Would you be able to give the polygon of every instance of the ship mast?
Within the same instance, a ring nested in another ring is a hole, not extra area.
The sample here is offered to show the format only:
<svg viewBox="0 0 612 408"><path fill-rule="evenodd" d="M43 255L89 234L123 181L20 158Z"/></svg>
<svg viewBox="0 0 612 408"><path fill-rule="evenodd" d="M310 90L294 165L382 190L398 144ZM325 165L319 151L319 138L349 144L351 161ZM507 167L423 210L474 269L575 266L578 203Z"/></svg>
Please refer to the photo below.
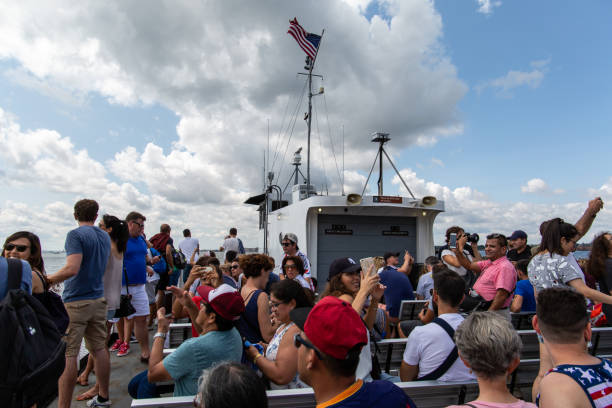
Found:
<svg viewBox="0 0 612 408"><path fill-rule="evenodd" d="M311 183L310 170L310 156L312 115L312 97L318 95L324 94L324 89L321 87L317 93L313 93L312 86L312 77L315 76L323 78L321 75L314 74L312 73L318 54L320 42L313 60L310 56L306 57L304 69L308 71L308 74L300 73L297 74L308 76L308 111L305 117L307 124L307 159L306 182L307 196L310 196L310 187ZM322 30L321 39L323 37L325 30Z"/></svg>

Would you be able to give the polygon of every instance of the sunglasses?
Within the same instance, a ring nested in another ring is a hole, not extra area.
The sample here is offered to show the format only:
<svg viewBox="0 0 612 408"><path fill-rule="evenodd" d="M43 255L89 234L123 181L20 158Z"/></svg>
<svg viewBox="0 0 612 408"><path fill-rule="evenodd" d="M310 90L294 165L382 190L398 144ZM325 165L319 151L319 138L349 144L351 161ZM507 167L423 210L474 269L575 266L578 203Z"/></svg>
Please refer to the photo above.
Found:
<svg viewBox="0 0 612 408"><path fill-rule="evenodd" d="M138 222L134 221L131 221L132 223L138 225L141 229L144 225L144 223L142 224Z"/></svg>
<svg viewBox="0 0 612 408"><path fill-rule="evenodd" d="M288 247L293 245L293 243L289 242L284 242L280 244L284 247Z"/></svg>
<svg viewBox="0 0 612 408"><path fill-rule="evenodd" d="M284 269L287 270L295 270L297 269L296 265L292 264L288 264L284 266Z"/></svg>
<svg viewBox="0 0 612 408"><path fill-rule="evenodd" d="M11 251L15 249L18 250L16 251L22 253L25 252L30 247L26 245L18 245L12 244L8 244L3 248L7 251Z"/></svg>
<svg viewBox="0 0 612 408"><path fill-rule="evenodd" d="M300 345L304 345L307 348L311 349L315 351L315 353L320 360L324 359L322 354L319 351L314 345L303 338L302 339L301 335L298 333L294 335L294 346L299 349Z"/></svg>
<svg viewBox="0 0 612 408"><path fill-rule="evenodd" d="M229 269L238 269L239 267L239 265L233 265L229 267L231 268Z"/></svg>

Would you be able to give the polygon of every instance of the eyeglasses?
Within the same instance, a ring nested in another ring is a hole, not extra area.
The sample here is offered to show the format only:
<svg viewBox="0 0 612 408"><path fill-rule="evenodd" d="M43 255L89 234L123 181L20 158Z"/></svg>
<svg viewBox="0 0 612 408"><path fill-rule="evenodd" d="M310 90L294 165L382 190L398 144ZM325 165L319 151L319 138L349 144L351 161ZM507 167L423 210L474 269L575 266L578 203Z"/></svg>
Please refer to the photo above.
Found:
<svg viewBox="0 0 612 408"><path fill-rule="evenodd" d="M295 264L288 264L284 266L284 269L287 270L296 270L297 268Z"/></svg>
<svg viewBox="0 0 612 408"><path fill-rule="evenodd" d="M293 245L293 243L291 242L283 242L280 244L284 247L288 247Z"/></svg>
<svg viewBox="0 0 612 408"><path fill-rule="evenodd" d="M231 264L230 269L238 269L239 267L239 265L232 265Z"/></svg>
<svg viewBox="0 0 612 408"><path fill-rule="evenodd" d="M274 302L270 300L269 303L270 308L275 307L273 308L278 308L280 304L284 304L287 302Z"/></svg>
<svg viewBox="0 0 612 408"><path fill-rule="evenodd" d="M8 244L3 248L7 251L11 251L15 249L17 249L17 252L23 253L24 252L30 247L26 245L18 245L12 244Z"/></svg>
<svg viewBox="0 0 612 408"><path fill-rule="evenodd" d="M297 349L301 346L299 345L303 345L306 347L315 351L315 353L320 360L323 360L324 358L322 354L319 351L313 344L302 338L300 334L298 333L294 335L294 344Z"/></svg>

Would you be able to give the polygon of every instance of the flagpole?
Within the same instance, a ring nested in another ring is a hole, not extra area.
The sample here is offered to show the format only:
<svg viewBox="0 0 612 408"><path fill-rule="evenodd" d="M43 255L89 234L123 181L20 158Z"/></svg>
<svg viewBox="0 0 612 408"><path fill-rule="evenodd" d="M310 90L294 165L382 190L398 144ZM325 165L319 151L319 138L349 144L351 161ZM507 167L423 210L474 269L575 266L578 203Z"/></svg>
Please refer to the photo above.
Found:
<svg viewBox="0 0 612 408"><path fill-rule="evenodd" d="M321 44L323 35L325 30L323 29L315 57L310 65L308 76L308 109L307 132L307 179L306 183L307 197L310 197L310 187L311 183L310 172L310 149L311 131L312 109L312 73Z"/></svg>

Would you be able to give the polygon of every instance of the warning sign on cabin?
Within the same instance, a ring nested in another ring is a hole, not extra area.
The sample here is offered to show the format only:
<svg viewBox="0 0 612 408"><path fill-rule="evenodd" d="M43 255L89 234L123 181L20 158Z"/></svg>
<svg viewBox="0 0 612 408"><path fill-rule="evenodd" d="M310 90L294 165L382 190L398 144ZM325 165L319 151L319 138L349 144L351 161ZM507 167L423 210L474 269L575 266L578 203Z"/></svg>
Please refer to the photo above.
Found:
<svg viewBox="0 0 612 408"><path fill-rule="evenodd" d="M353 231L352 229L348 229L346 225L344 224L333 224L332 223L331 228L325 229L325 234L330 235L353 235Z"/></svg>
<svg viewBox="0 0 612 408"><path fill-rule="evenodd" d="M390 230L383 230L382 233L383 236L407 236L409 235L409 231L402 231L400 226L390 226Z"/></svg>
<svg viewBox="0 0 612 408"><path fill-rule="evenodd" d="M373 202L376 203L384 203L401 204L402 202L402 197L390 196L373 196Z"/></svg>

